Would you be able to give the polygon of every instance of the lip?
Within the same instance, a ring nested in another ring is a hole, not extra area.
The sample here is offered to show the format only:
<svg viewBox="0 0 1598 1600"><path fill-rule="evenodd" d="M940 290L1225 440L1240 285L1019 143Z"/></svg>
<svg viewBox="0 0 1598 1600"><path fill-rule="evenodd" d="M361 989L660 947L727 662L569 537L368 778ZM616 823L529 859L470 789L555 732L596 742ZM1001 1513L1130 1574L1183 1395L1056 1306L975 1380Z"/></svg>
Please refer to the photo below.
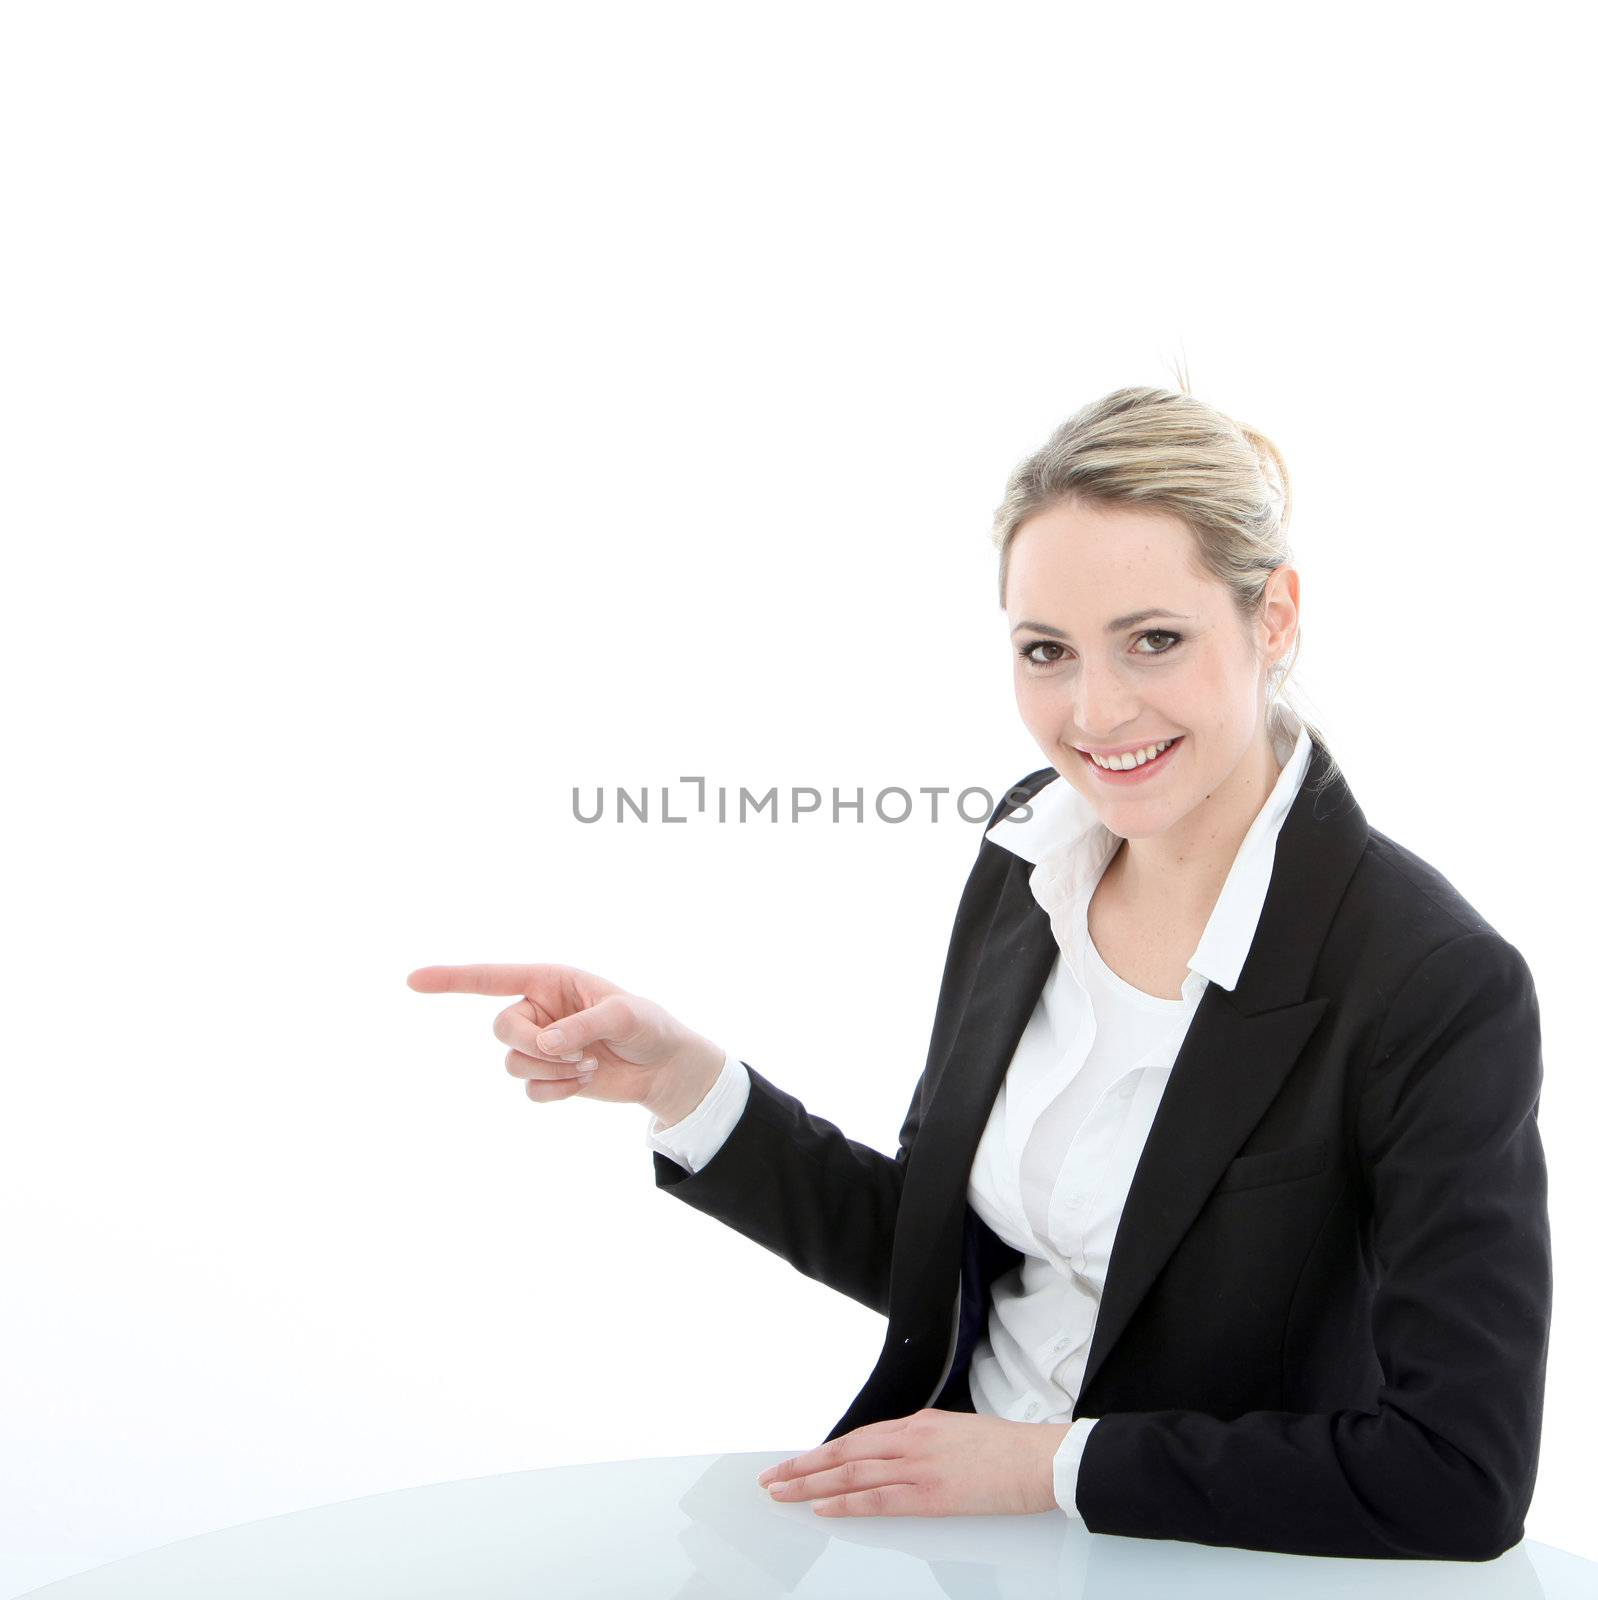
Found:
<svg viewBox="0 0 1598 1600"><path fill-rule="evenodd" d="M1185 736L1177 736L1164 752L1139 766L1125 771L1111 771L1097 765L1088 753L1079 751L1085 764L1095 779L1111 786L1130 786L1153 780L1166 765L1179 748ZM1147 745L1129 746L1139 750ZM1099 752L1103 754L1125 753L1121 752Z"/></svg>

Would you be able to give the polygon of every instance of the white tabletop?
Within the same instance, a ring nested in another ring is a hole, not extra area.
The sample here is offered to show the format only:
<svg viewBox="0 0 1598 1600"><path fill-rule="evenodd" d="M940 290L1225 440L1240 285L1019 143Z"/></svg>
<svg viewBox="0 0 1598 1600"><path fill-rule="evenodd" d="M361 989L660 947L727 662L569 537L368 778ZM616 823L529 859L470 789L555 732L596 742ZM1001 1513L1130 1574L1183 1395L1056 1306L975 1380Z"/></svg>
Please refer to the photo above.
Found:
<svg viewBox="0 0 1598 1600"><path fill-rule="evenodd" d="M781 1596L874 1600L945 1596L984 1600L1139 1600L1180 1595L1185 1600L1319 1597L1553 1600L1598 1598L1598 1564L1528 1542L1490 1563L1351 1560L1295 1556L1093 1534L1059 1511L1016 1517L822 1518L807 1503L777 1504L755 1481L758 1472L798 1451L632 1460L543 1469L410 1488L269 1518L171 1543L31 1591L49 1600L166 1599L418 1600L435 1596L458 1600L761 1600Z"/></svg>

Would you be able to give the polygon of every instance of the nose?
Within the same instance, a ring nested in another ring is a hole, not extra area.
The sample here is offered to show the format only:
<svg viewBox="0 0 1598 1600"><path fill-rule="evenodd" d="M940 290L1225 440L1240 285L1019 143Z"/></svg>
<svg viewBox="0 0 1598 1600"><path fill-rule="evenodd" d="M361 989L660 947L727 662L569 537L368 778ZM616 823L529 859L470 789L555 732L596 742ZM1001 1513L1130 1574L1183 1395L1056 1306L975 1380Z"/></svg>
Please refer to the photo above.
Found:
<svg viewBox="0 0 1598 1600"><path fill-rule="evenodd" d="M1076 675L1073 713L1076 727L1085 742L1113 742L1117 732L1136 720L1141 706L1131 688L1113 668L1104 664L1096 665L1083 658Z"/></svg>

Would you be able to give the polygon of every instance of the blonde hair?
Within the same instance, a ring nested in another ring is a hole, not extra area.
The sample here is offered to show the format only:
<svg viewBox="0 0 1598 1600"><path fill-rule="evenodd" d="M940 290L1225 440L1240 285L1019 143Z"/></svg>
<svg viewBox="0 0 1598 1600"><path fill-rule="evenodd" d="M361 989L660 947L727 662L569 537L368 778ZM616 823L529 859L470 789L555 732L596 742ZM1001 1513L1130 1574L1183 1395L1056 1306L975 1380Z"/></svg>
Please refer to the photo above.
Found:
<svg viewBox="0 0 1598 1600"><path fill-rule="evenodd" d="M1285 535L1292 509L1291 481L1281 451L1264 435L1188 394L1184 375L1182 392L1150 387L1123 387L1081 408L1056 428L1047 441L1012 470L994 520L992 539L1000 554L998 599L1005 604L1010 549L1018 530L1032 517L1063 502L1143 507L1176 515L1192 533L1199 566L1227 586L1243 621L1252 621L1260 609L1270 572L1294 559ZM1299 652L1301 628L1286 659L1272 667L1266 730L1274 737L1281 723L1275 700L1285 700L1323 749L1326 741L1286 688Z"/></svg>

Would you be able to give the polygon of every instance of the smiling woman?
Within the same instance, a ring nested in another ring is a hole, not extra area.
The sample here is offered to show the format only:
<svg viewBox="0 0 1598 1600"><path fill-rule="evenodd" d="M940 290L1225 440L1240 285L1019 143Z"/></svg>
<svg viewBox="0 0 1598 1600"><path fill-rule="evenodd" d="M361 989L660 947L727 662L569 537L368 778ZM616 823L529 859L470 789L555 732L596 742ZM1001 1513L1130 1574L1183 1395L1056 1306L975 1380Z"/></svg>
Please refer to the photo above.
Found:
<svg viewBox="0 0 1598 1600"><path fill-rule="evenodd" d="M956 913L928 1052L892 1157L859 1143L655 1004L571 967L422 968L411 986L522 996L494 1025L532 1099L596 1098L647 1105L657 1185L888 1319L877 1366L822 1445L761 1476L773 1495L837 1515L1064 1512L1100 1532L1327 1555L1489 1559L1519 1540L1536 1473L1551 1295L1546 1178L1536 1119L1541 1077L1538 1004L1526 962L1431 865L1369 825L1321 735L1284 694L1299 642L1300 585L1285 539L1291 496L1285 465L1271 443L1186 393L1129 387L1078 411L1012 473L993 525L1018 712L1048 763L1015 783L992 815Z"/></svg>

